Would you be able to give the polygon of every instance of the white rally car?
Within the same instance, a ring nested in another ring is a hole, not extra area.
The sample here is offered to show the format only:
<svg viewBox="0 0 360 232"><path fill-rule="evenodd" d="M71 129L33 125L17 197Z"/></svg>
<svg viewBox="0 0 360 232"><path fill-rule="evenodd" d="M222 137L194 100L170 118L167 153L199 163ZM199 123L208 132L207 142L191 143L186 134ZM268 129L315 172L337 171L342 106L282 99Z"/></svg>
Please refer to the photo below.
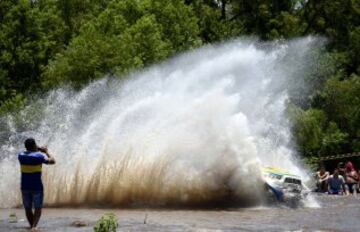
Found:
<svg viewBox="0 0 360 232"><path fill-rule="evenodd" d="M279 168L271 167L266 167L262 169L263 178L265 183L266 191L268 195L269 199L275 199L276 201L289 203L293 204L297 204L301 202L305 198L309 191L303 184L300 176L292 174L286 171Z"/></svg>

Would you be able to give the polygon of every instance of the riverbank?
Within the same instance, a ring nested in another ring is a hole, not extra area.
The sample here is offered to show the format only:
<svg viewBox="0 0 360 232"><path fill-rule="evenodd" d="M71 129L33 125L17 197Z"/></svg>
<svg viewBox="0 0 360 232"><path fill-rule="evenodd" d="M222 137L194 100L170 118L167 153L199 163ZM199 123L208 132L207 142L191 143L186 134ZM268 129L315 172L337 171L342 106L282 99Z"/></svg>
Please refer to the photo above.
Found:
<svg viewBox="0 0 360 232"><path fill-rule="evenodd" d="M296 231L312 231L316 230L321 231L359 231L360 227L360 197L348 196L333 196L319 195L315 197L321 205L321 208L301 208L297 209L281 208L269 208L265 207L238 209L188 210L182 210L164 209L160 210L148 209L80 209L56 208L45 208L39 226L42 232L74 232L91 231L96 221L104 214L110 212L115 214L119 221L119 231ZM27 224L24 213L22 209L0 209L0 232L25 232ZM18 218L18 223L9 223L9 215L15 212Z"/></svg>

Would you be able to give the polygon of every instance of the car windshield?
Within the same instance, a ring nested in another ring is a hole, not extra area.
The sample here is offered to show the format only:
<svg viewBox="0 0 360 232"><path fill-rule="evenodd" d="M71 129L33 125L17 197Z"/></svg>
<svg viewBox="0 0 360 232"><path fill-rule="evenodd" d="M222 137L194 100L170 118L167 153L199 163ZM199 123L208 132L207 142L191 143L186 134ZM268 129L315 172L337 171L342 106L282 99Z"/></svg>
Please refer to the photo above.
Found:
<svg viewBox="0 0 360 232"><path fill-rule="evenodd" d="M284 182L286 183L290 183L294 184L301 185L301 180L293 178L286 177L288 178L285 178Z"/></svg>

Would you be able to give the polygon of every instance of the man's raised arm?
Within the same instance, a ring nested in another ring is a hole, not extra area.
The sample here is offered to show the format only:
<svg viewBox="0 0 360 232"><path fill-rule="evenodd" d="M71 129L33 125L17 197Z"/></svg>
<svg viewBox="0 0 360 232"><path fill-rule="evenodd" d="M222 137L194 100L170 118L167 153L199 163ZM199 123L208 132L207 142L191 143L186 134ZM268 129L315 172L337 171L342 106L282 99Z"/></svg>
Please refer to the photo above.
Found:
<svg viewBox="0 0 360 232"><path fill-rule="evenodd" d="M54 158L48 151L47 147L39 147L39 149L38 147L39 151L43 152L48 158L48 164L54 164L56 163Z"/></svg>

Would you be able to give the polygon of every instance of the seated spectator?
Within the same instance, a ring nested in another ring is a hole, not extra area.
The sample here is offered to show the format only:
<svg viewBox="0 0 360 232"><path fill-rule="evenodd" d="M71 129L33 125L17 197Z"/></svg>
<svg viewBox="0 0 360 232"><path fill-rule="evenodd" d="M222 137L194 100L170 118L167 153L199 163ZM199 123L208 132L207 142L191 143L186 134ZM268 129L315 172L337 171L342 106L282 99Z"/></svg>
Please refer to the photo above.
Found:
<svg viewBox="0 0 360 232"><path fill-rule="evenodd" d="M316 177L317 181L316 186L317 184L317 191L323 193L327 191L327 181L330 175L329 172L326 171L324 166L321 166L320 170L317 172L316 173Z"/></svg>
<svg viewBox="0 0 360 232"><path fill-rule="evenodd" d="M346 168L345 173L346 177L345 181L346 185L346 191L347 195L352 194L356 194L357 185L359 181L359 178L357 173L352 163L353 162L348 161L346 164Z"/></svg>
<svg viewBox="0 0 360 232"><path fill-rule="evenodd" d="M331 175L328 179L328 193L331 194L344 194L345 192L345 182L344 178L340 175L339 174L339 170L337 169L335 169L333 175Z"/></svg>

